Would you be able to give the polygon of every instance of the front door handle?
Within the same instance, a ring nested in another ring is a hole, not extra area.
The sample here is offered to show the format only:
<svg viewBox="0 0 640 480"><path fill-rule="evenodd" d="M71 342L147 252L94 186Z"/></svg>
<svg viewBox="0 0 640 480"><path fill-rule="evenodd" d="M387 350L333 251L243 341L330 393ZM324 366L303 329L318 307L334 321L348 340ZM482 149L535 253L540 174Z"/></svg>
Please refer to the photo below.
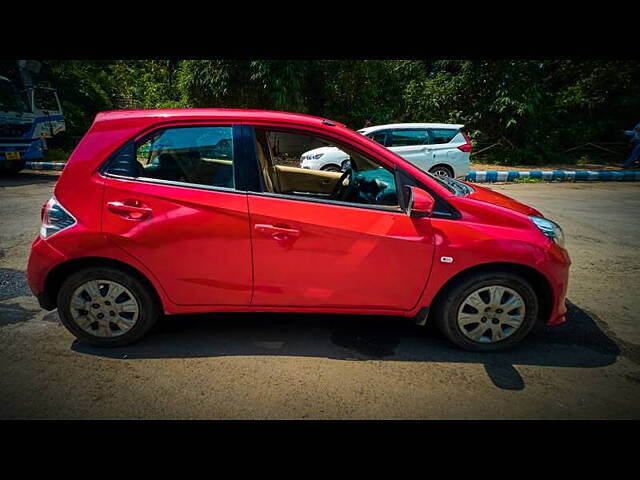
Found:
<svg viewBox="0 0 640 480"><path fill-rule="evenodd" d="M260 224L256 224L254 229L261 233L270 234L273 238L277 239L296 238L300 236L300 231L291 227L288 225L280 225Z"/></svg>
<svg viewBox="0 0 640 480"><path fill-rule="evenodd" d="M125 201L111 201L107 203L107 208L112 212L125 218L132 220L141 220L151 215L152 209L146 206L143 202L136 200L127 200Z"/></svg>

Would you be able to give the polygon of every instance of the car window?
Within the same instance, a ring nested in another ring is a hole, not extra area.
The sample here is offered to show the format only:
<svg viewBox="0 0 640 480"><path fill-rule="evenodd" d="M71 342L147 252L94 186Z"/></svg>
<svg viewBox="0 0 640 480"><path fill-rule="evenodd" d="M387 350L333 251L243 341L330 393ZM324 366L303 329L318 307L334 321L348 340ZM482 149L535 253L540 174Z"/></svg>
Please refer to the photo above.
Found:
<svg viewBox="0 0 640 480"><path fill-rule="evenodd" d="M429 139L427 131L423 129L415 129L411 130L405 129L400 130L395 130L391 131L390 139L387 139L387 147L394 147L418 145L422 145L427 144Z"/></svg>
<svg viewBox="0 0 640 480"><path fill-rule="evenodd" d="M53 90L43 89L36 89L34 95L36 108L42 110L52 111L56 111L60 110L55 94Z"/></svg>
<svg viewBox="0 0 640 480"><path fill-rule="evenodd" d="M384 146L385 146L386 142L387 132L385 131L383 132L373 133L368 135L371 139L375 141Z"/></svg>
<svg viewBox="0 0 640 480"><path fill-rule="evenodd" d="M205 127L178 127L164 129L154 132L136 143L134 155L127 155L125 151L109 163L108 173L137 177L157 179L201 185L235 188L233 165L234 157L232 126L207 126Z"/></svg>
<svg viewBox="0 0 640 480"><path fill-rule="evenodd" d="M458 132L458 129L430 129L431 139L431 144L441 144L448 143L455 137Z"/></svg>
<svg viewBox="0 0 640 480"><path fill-rule="evenodd" d="M300 167L301 158L306 152L310 152L311 156L322 154L322 151L314 152L315 150L330 146L330 143L322 141L315 137L310 136L293 134L289 132L275 131L269 131L267 135L268 136L273 165L278 165L296 167Z"/></svg>
<svg viewBox="0 0 640 480"><path fill-rule="evenodd" d="M255 128L255 148L257 165L261 174L263 192L291 195L307 199L311 198L359 204L366 204L399 208L394 174L382 166L372 158L330 140L303 133L284 132L262 128ZM348 169L344 173L340 167Z"/></svg>

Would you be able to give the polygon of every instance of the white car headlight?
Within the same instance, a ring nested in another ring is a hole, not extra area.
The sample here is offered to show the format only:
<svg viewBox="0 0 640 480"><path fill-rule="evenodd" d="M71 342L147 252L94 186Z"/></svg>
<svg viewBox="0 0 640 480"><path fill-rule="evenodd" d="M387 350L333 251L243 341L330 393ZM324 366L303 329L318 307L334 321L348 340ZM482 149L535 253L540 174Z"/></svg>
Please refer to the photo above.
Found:
<svg viewBox="0 0 640 480"><path fill-rule="evenodd" d="M325 153L320 153L318 154L313 155L309 155L308 154L307 159L314 160L321 158L324 154Z"/></svg>
<svg viewBox="0 0 640 480"><path fill-rule="evenodd" d="M554 222L550 220L541 217L530 215L529 217L532 221L544 235L550 238L557 244L563 248L565 244L565 239L564 234L560 226Z"/></svg>

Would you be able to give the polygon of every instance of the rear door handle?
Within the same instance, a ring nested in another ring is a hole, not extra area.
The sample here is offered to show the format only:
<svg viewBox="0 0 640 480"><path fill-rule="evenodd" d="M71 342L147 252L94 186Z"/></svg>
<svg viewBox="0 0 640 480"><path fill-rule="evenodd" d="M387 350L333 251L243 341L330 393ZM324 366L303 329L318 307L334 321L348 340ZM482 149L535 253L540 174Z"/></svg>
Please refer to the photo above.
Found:
<svg viewBox="0 0 640 480"><path fill-rule="evenodd" d="M143 202L136 200L129 200L125 201L112 201L107 203L107 207L111 212L132 220L141 220L151 215L152 209L146 206Z"/></svg>
<svg viewBox="0 0 640 480"><path fill-rule="evenodd" d="M254 229L262 233L269 234L274 238L278 239L282 239L292 237L299 237L300 231L291 227L287 225L279 226L281 225L259 224L255 224Z"/></svg>

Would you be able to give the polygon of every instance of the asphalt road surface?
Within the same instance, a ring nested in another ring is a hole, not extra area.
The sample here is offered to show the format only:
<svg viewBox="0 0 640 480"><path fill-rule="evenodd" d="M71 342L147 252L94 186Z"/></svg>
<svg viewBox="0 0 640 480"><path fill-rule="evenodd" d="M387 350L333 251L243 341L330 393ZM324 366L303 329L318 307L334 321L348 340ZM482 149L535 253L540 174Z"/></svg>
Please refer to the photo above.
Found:
<svg viewBox="0 0 640 480"><path fill-rule="evenodd" d="M568 296L570 307L567 323L556 328L539 327L522 345L508 352L482 355L459 351L444 340L434 328L419 328L404 318L282 314L228 314L170 317L161 320L154 332L137 344L119 349L97 349L80 345L60 324L56 312L42 312L27 286L24 275L30 245L38 230L40 209L51 193L57 174L24 172L14 177L0 177L0 418L86 419L91 418L240 418L244 419L463 418L485 419L508 418L601 419L640 418L640 331L638 310L640 290L640 183L512 184L491 187L534 206L563 226L573 263Z"/></svg>

